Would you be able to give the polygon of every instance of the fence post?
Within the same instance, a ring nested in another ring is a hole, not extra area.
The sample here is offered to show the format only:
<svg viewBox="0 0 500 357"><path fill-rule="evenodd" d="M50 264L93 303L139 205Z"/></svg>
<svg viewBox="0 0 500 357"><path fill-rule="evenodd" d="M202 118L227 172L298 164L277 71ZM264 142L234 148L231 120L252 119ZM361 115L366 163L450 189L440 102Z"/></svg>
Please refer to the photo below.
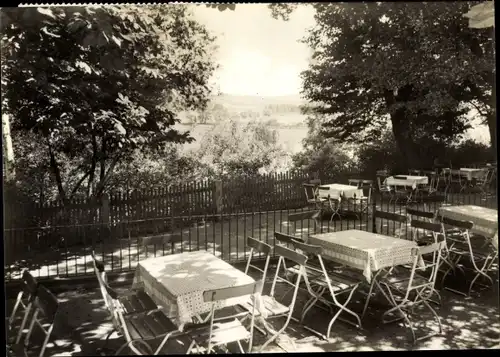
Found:
<svg viewBox="0 0 500 357"><path fill-rule="evenodd" d="M216 214L220 214L222 213L223 205L223 192L222 181L220 180L216 180L215 183L215 187L213 193L213 201L215 205Z"/></svg>

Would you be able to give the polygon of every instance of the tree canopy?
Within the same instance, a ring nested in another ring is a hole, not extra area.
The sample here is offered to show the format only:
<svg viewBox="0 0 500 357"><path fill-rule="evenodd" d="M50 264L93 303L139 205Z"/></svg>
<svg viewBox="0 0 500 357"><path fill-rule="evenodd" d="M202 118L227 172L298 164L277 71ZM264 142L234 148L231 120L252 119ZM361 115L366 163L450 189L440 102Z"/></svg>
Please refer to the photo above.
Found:
<svg viewBox="0 0 500 357"><path fill-rule="evenodd" d="M214 39L203 26L196 22L185 5L123 6L104 6L33 8L5 8L1 9L2 43L2 79L3 109L12 115L12 131L33 132L46 150L38 153L46 158L58 187L61 199L69 198L87 182L87 195L101 195L116 165L133 151L162 150L169 143L181 143L193 140L187 132L180 132L174 128L180 111L203 109L209 99L210 90L208 81L215 68L213 61ZM65 160L71 162L73 170L64 178L60 170ZM76 182L69 178L79 177Z"/></svg>
<svg viewBox="0 0 500 357"><path fill-rule="evenodd" d="M329 118L324 126L323 135L342 141L362 142L378 136L386 125L389 117L397 145L410 165L419 164L417 141L422 138L431 136L438 141L450 141L469 127L465 114L470 110L465 104L473 104L486 112L492 109L491 93L494 82L494 49L490 30L470 29L464 16L471 3L427 2L408 3L378 2L370 3L314 4L316 25L304 40L314 50L312 63L303 74L305 96L313 105L313 111Z"/></svg>

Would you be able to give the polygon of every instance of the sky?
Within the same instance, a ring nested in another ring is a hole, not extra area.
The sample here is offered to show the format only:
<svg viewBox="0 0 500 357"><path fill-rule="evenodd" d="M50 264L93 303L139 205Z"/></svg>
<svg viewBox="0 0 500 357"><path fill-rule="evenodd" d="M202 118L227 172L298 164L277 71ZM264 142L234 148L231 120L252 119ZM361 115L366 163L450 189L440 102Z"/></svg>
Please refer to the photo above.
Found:
<svg viewBox="0 0 500 357"><path fill-rule="evenodd" d="M195 6L193 10L196 19L205 25L207 29L218 37L217 41L218 49L217 58L221 67L214 76L213 80L218 90L224 94L241 95L272 96L299 95L301 88L300 72L307 68L311 52L307 46L299 41L306 33L306 29L314 25L314 13L312 8L308 6L299 6L288 21L276 20L271 17L271 11L267 8L267 4L237 4L235 11L222 11L204 6Z"/></svg>

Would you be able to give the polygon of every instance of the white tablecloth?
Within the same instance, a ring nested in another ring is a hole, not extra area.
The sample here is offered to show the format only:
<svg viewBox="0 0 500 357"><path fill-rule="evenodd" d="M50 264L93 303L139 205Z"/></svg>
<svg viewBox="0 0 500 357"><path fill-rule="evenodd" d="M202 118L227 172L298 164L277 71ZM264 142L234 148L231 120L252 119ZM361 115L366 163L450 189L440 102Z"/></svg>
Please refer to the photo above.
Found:
<svg viewBox="0 0 500 357"><path fill-rule="evenodd" d="M387 186L400 186L411 187L416 190L418 184L419 185L427 185L428 183L428 177L426 176L420 176L401 175L397 175L386 178L385 182L383 183ZM396 177L404 177L407 179L399 179Z"/></svg>
<svg viewBox="0 0 500 357"><path fill-rule="evenodd" d="M440 215L451 219L460 220L472 221L474 225L471 231L472 232L492 239L494 245L498 250L498 210L472 205L463 205L461 206L450 206L442 207L438 210Z"/></svg>
<svg viewBox="0 0 500 357"><path fill-rule="evenodd" d="M383 268L413 263L412 249L418 247L415 242L359 230L344 230L346 231L333 232L311 235L308 240L308 244L323 246L323 257L357 269L363 270L363 274L369 283L372 277L373 273Z"/></svg>
<svg viewBox="0 0 500 357"><path fill-rule="evenodd" d="M470 181L474 178L476 179L481 178L485 175L487 170L483 169L469 168L460 168L460 172L461 176L465 177Z"/></svg>
<svg viewBox="0 0 500 357"><path fill-rule="evenodd" d="M359 189L355 186L348 185L342 184L330 184L326 185L321 185L320 188L328 188L328 190L321 190L323 189L318 190L318 195L322 198L326 198L330 195L332 197L340 195L346 198L352 198L355 196L359 198L363 196L363 190Z"/></svg>
<svg viewBox="0 0 500 357"><path fill-rule="evenodd" d="M182 328L185 323L191 322L193 317L211 311L211 304L203 301L203 292L207 290L224 288L249 284L255 280L207 251L197 251L154 258L145 260L138 263L134 278L134 284L143 283L146 292L151 295L155 302L164 308L167 315L171 318ZM248 296L218 301L216 309L228 306L234 306L247 300Z"/></svg>

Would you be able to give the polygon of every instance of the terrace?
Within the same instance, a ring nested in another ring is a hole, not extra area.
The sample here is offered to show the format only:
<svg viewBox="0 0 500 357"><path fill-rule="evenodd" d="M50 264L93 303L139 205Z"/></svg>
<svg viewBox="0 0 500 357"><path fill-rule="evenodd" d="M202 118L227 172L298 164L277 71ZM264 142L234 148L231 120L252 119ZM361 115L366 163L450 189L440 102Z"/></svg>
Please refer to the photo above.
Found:
<svg viewBox="0 0 500 357"><path fill-rule="evenodd" d="M120 294L130 291L139 265L156 258L172 256L185 252L207 251L243 272L251 250L247 243L247 237L253 237L274 247L280 244L275 238L275 231L303 238L312 234L355 230L367 232L375 231L389 237L397 235L397 240L412 241L415 237L409 225L402 225L375 217L374 212L381 211L404 216L409 216L408 208L437 213L442 207L469 205L496 208L496 196L470 192L447 193L444 202L434 198L400 202L388 201L375 192L371 197L369 208L352 202L343 205L339 215L330 220L331 212L326 206L315 222L308 219L298 222L291 218L298 213L312 212L307 208L226 214L180 217L155 218L111 224L94 224L89 227L98 233L98 239L87 234L88 226L54 228L67 234L70 230L83 237L83 245L71 246L67 244L47 252L35 250L16 256L15 263L6 267L7 289L7 310L10 314L20 287L21 272L26 269L42 284L55 294L60 305L52 337L44 352L46 356L99 354L112 325L93 269L92 250L104 264L110 286ZM390 307L381 295L374 295L364 318L362 330L339 321L335 322L329 338L321 338L309 330L311 328L324 334L332 315L314 306L303 322L291 321L288 327L276 341L267 345L264 352L309 352L432 349L492 348L500 343L500 330L498 304L498 274L491 275L494 281L493 287L465 297L444 289L441 271L436 280L436 288L441 296L441 305L435 308L443 326L442 333L414 344L409 337L409 330L401 323L381 325L382 314ZM369 284L362 283L349 302L349 309L360 315L363 310ZM436 326L426 323L432 320L432 314L424 309L415 311L419 318L415 328L419 335L436 330ZM181 336L169 341L162 351L166 353L185 353L189 345L188 336ZM310 293L300 289L292 315L298 319ZM42 332L35 330L30 338L29 356L38 351L43 341ZM264 290L269 291L278 260L273 252ZM113 334L107 345L106 354L117 350L125 340ZM284 296L286 286L277 283L276 300L286 305L290 302L290 294ZM454 279L453 289L466 291L473 275L467 275L464 280ZM253 346L256 352L267 338L255 331ZM152 245L144 245L143 236L147 233L160 240ZM158 234L158 228L166 221L175 228ZM19 344L11 344L13 356L21 353ZM227 347L229 352L237 353L237 344L230 343ZM271 320L271 328L278 329L282 324ZM16 332L22 316L18 316L13 325ZM247 274L257 281L260 276L251 271ZM258 264L263 267L263 256L258 256ZM489 270L498 271L497 261ZM107 239L102 239L101 232L107 232ZM10 239L17 237L10 231ZM156 231L143 231L155 227Z"/></svg>

